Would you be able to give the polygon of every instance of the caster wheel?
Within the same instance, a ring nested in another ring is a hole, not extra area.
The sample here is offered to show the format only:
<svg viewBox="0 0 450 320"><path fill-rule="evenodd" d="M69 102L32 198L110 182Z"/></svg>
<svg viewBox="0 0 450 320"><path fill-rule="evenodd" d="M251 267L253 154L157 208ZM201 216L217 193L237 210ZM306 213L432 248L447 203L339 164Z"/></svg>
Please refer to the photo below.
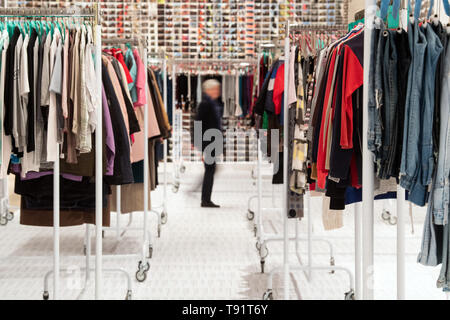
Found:
<svg viewBox="0 0 450 320"><path fill-rule="evenodd" d="M345 300L355 300L355 296L353 288L352 290L351 290L345 294Z"/></svg>
<svg viewBox="0 0 450 320"><path fill-rule="evenodd" d="M164 226L167 222L168 220L168 214L166 212L162 212L161 215L161 222Z"/></svg>
<svg viewBox="0 0 450 320"><path fill-rule="evenodd" d="M159 239L161 236L161 225L158 225L158 231L157 229L158 237Z"/></svg>
<svg viewBox="0 0 450 320"><path fill-rule="evenodd" d="M265 245L261 246L261 247L259 251L260 251L260 257L263 259L267 258L267 257L269 254L268 247L267 249L266 245Z"/></svg>
<svg viewBox="0 0 450 320"><path fill-rule="evenodd" d="M256 238L258 231L257 227L255 224L254 229L254 235Z"/></svg>
<svg viewBox="0 0 450 320"><path fill-rule="evenodd" d="M147 277L147 273L144 271L138 270L136 273L136 280L141 283L145 281Z"/></svg>
<svg viewBox="0 0 450 320"><path fill-rule="evenodd" d="M14 213L12 212L8 212L6 216L6 218L8 221L12 221L14 218Z"/></svg>
<svg viewBox="0 0 450 320"><path fill-rule="evenodd" d="M335 261L334 257L331 257L330 260L330 266L333 267L335 266ZM334 274L335 272L335 270L331 270L330 273L330 274Z"/></svg>
<svg viewBox="0 0 450 320"><path fill-rule="evenodd" d="M153 251L153 247L151 246L149 246L149 251L148 258L151 259L152 257Z"/></svg>
<svg viewBox="0 0 450 320"><path fill-rule="evenodd" d="M398 219L396 216L391 216L391 218L389 220L389 224L393 226L397 225Z"/></svg>
<svg viewBox="0 0 450 320"><path fill-rule="evenodd" d="M383 210L382 215L382 219L386 221L389 221L391 218L391 213L389 211L385 210Z"/></svg>
<svg viewBox="0 0 450 320"><path fill-rule="evenodd" d="M181 166L180 169L180 173L184 174L186 171L186 167L185 166Z"/></svg>
<svg viewBox="0 0 450 320"><path fill-rule="evenodd" d="M178 193L179 187L174 185L172 188L172 192L174 193Z"/></svg>
<svg viewBox="0 0 450 320"><path fill-rule="evenodd" d="M0 217L0 225L4 226L6 225L8 221L5 216L1 216L3 217Z"/></svg>
<svg viewBox="0 0 450 320"><path fill-rule="evenodd" d="M273 294L272 290L269 290L265 292L263 296L263 300L266 301L273 300Z"/></svg>
<svg viewBox="0 0 450 320"><path fill-rule="evenodd" d="M43 300L49 300L49 292L47 291L46 290L43 294Z"/></svg>
<svg viewBox="0 0 450 320"><path fill-rule="evenodd" d="M132 300L132 291L130 290L128 290L126 295L125 300Z"/></svg>
<svg viewBox="0 0 450 320"><path fill-rule="evenodd" d="M253 211L249 210L248 209L247 218L250 222L251 221L254 219L255 215L255 213Z"/></svg>
<svg viewBox="0 0 450 320"><path fill-rule="evenodd" d="M261 260L261 273L264 274L265 272L265 261L263 260Z"/></svg>
<svg viewBox="0 0 450 320"><path fill-rule="evenodd" d="M150 270L150 264L147 262L143 267L142 262L141 260L138 265L138 270L141 270L146 273Z"/></svg>

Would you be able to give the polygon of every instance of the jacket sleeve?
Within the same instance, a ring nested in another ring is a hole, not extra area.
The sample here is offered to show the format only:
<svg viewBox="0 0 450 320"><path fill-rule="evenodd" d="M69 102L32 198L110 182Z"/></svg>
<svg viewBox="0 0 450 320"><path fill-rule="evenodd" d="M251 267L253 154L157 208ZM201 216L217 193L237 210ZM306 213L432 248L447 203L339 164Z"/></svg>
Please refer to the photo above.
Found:
<svg viewBox="0 0 450 320"><path fill-rule="evenodd" d="M273 70L270 70L267 74L260 92L254 107L254 113L258 115L263 116L264 112L264 108L266 100L269 82L270 82L271 74Z"/></svg>
<svg viewBox="0 0 450 320"><path fill-rule="evenodd" d="M197 112L195 119L196 121L200 121L203 122L206 118L207 114L207 107L205 103L203 102L201 102L198 107Z"/></svg>
<svg viewBox="0 0 450 320"><path fill-rule="evenodd" d="M353 149L353 110L352 95L359 87L363 85L363 70L355 53L346 45L344 56L344 67L342 95L341 126L341 133L340 144L343 149Z"/></svg>

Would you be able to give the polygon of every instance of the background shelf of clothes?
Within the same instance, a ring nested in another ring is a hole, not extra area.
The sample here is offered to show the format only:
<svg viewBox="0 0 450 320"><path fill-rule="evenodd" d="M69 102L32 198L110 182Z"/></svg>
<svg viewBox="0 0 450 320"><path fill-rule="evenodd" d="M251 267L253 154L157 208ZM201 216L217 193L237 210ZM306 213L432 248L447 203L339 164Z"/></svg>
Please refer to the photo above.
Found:
<svg viewBox="0 0 450 320"><path fill-rule="evenodd" d="M228 74L192 75L182 74L177 75L176 82L176 108L183 110L183 135L182 139L183 147L183 159L192 162L199 162L202 158L201 152L195 149L191 148L192 142L192 135L197 106L201 100L201 84L208 79L217 79L222 85L222 95L221 99L223 107L223 116L222 125L223 129L226 134L224 138L224 152L220 157L219 162L252 162L256 161L257 154L256 145L256 134L253 129L251 117L253 109L256 86L255 82L255 78L253 74L247 74L238 71ZM191 82L190 86L191 90L189 94L189 81Z"/></svg>
<svg viewBox="0 0 450 320"><path fill-rule="evenodd" d="M171 130L162 100L156 77L152 69L144 66L138 49L127 47L123 50L116 48L105 50L102 56L102 91L100 97L96 91L98 80L95 72L93 34L90 24L66 25L55 23L37 23L9 25L1 34L0 45L1 61L0 88L2 115L2 142L1 176L5 177L9 173L15 174L15 192L21 196L21 224L52 227L53 192L52 171L55 161L60 161L61 181L61 226L69 226L94 222L95 200L95 132L96 127L95 108L101 105L103 113L104 210L104 224L109 225L109 212L114 209L115 200L111 203L112 186L122 185L122 213L141 210L143 194L143 174L144 142L149 144L151 190L157 185L155 146L157 142L170 136ZM143 133L144 107L147 102L149 109L149 134L146 138ZM58 143L62 145L60 158L57 147Z"/></svg>
<svg viewBox="0 0 450 320"><path fill-rule="evenodd" d="M449 290L450 279L449 266L449 237L448 216L450 201L450 161L448 148L450 140L449 112L450 104L450 53L449 49L450 27L443 25L436 17L428 21L409 20L407 32L401 29L389 30L381 22L375 29L371 40L372 46L369 111L370 120L369 147L374 155L377 179L382 183L401 186L408 191L409 201L418 206L427 206L427 215L424 228L422 247L418 259L419 263L429 266L436 266L442 264L441 273L437 283L437 287Z"/></svg>

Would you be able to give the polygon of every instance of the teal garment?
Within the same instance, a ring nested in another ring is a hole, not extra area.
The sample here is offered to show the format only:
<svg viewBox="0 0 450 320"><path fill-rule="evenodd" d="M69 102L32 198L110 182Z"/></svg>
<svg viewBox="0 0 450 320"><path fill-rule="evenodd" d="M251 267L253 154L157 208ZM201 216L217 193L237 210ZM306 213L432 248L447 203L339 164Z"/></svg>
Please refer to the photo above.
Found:
<svg viewBox="0 0 450 320"><path fill-rule="evenodd" d="M134 103L138 100L137 93L136 85L137 71L137 67L132 50L128 48L125 55L125 62L129 70L129 72L133 81L130 83L128 85L133 104Z"/></svg>
<svg viewBox="0 0 450 320"><path fill-rule="evenodd" d="M389 6L388 12L387 23L389 29L395 29L399 27L400 25L400 17L394 18L393 13L393 6ZM349 26L348 30L351 31L354 27L360 23L364 23L364 19L360 19L362 20L359 20L349 24ZM380 16L380 11L379 12L378 10L377 15Z"/></svg>

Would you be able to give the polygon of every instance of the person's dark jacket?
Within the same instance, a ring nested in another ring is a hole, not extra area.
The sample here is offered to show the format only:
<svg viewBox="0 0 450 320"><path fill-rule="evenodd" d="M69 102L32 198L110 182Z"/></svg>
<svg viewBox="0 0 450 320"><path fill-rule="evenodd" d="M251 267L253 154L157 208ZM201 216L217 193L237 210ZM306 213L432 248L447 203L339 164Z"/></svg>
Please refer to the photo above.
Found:
<svg viewBox="0 0 450 320"><path fill-rule="evenodd" d="M205 94L204 94L202 98L202 102L198 105L195 121L201 122L202 126L202 138L206 131L210 129L216 129L222 132L222 116L223 110L221 105L218 100L214 100ZM211 142L209 141L202 141L202 152Z"/></svg>

